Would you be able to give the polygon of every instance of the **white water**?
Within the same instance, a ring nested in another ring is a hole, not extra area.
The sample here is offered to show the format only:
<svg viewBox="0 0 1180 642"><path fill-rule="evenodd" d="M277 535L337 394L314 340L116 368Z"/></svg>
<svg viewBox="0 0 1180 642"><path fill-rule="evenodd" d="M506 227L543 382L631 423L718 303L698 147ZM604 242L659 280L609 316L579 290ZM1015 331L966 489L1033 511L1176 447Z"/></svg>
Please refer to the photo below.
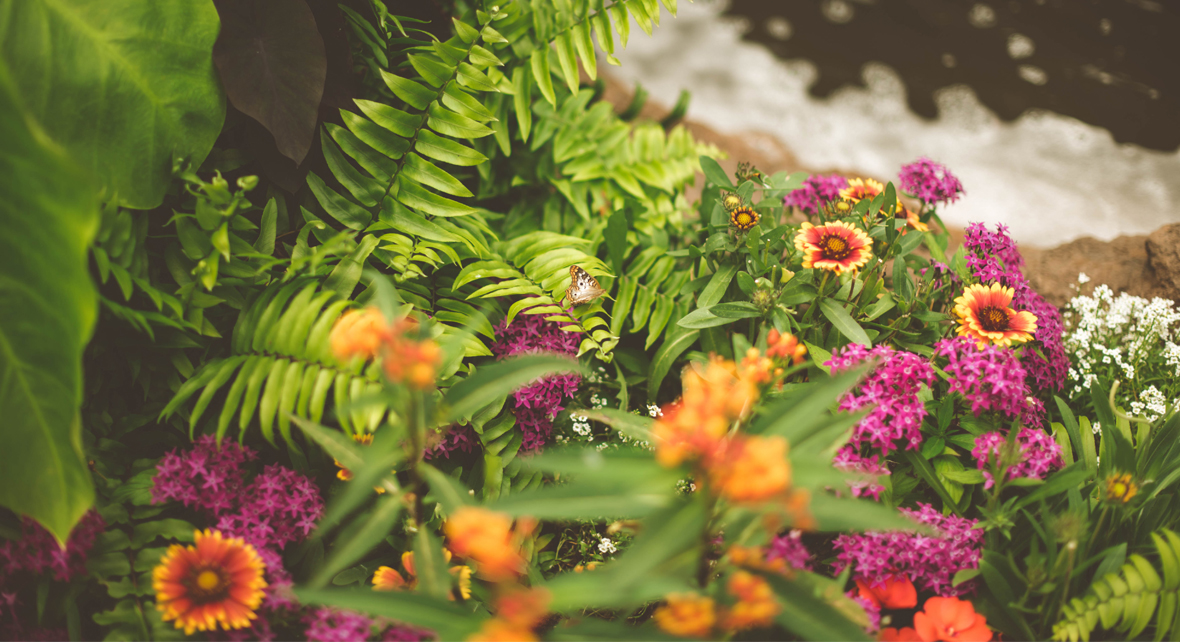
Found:
<svg viewBox="0 0 1180 642"><path fill-rule="evenodd" d="M778 137L806 167L861 172L884 180L895 179L899 167L923 155L945 164L962 180L968 195L942 212L945 222L964 228L969 222L1005 223L1019 242L1046 248L1087 235L1106 240L1122 235L1150 233L1164 224L1180 221L1180 152L1164 153L1115 142L1106 130L1054 113L1028 113L1011 123L1003 123L976 99L973 91L963 85L946 89L937 98L939 118L929 122L907 111L903 82L888 66L870 65L863 70L868 89L844 88L822 101L806 93L817 72L809 62L782 62L758 44L742 41L740 23L720 17L721 3L698 0L695 4L681 2L677 18L664 13L660 25L650 39L633 23L628 48L617 56L624 64L609 71L625 81L642 83L652 99L671 106L682 88L693 93L688 117L727 134L753 130L768 132Z"/></svg>

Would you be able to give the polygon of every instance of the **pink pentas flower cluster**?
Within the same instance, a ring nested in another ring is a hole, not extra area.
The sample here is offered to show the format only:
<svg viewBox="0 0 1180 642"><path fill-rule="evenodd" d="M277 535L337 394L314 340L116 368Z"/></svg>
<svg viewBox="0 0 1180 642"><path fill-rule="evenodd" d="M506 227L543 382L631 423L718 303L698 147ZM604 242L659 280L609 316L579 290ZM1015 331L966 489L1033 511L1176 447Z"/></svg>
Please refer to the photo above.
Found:
<svg viewBox="0 0 1180 642"><path fill-rule="evenodd" d="M304 622L307 626L305 630L305 638L310 642L354 642L366 640L370 637L372 626L372 620L366 616L350 610L331 608L326 607L313 610L305 616Z"/></svg>
<svg viewBox="0 0 1180 642"><path fill-rule="evenodd" d="M1006 226L999 224L993 233L983 223L973 223L967 229L964 239L967 265L977 279L984 284L997 282L1014 290L1013 307L1031 312L1037 317L1037 330L1033 338L1039 345L1039 350L1025 349L1021 358L1029 375L1038 388L1061 391L1070 366L1063 339L1064 328L1059 311L1031 287L1021 270L1024 262L1016 244L1008 234Z"/></svg>
<svg viewBox="0 0 1180 642"><path fill-rule="evenodd" d="M979 349L974 341L966 337L956 337L936 342L934 349L936 355L947 357L948 362L943 371L950 375L949 392L961 394L970 404L973 414L978 417L983 411L995 411L1010 419L1020 418L1023 423L1032 426L1043 426L1045 412L1042 402L1034 397L1026 381L1026 370L1011 350L992 345Z"/></svg>
<svg viewBox="0 0 1180 642"><path fill-rule="evenodd" d="M847 472L858 473L863 475L882 476L891 474L883 459L876 454L867 457L860 455L853 446L845 446L838 451L832 462L835 468ZM871 496L876 501L880 501L880 494L886 489L875 479L861 478L847 482L853 497Z"/></svg>
<svg viewBox="0 0 1180 642"><path fill-rule="evenodd" d="M257 547L272 547L281 550L290 542L303 540L315 527L317 520L323 515L324 505L319 490L311 480L303 475L278 464L273 464L265 467L244 490L239 504L234 512L221 516L217 528L228 536L241 537Z"/></svg>
<svg viewBox="0 0 1180 642"><path fill-rule="evenodd" d="M552 433L552 422L558 412L562 410L561 401L576 394L581 378L577 375L558 375L543 378L514 392L513 397L515 415L522 434L521 452L528 452L540 449ZM503 322L496 328L496 340L492 347L493 353L499 358L525 353L548 352L576 356L579 344L579 334L561 330L558 324L544 320L541 315L520 314L510 324Z"/></svg>
<svg viewBox="0 0 1180 642"><path fill-rule="evenodd" d="M825 364L830 367L833 374L849 370L870 360L881 362L860 384L841 399L839 407L842 411L853 412L866 407L873 407L856 426L850 442L855 449L865 445L879 449L884 454L901 447L899 441L908 449L917 449L922 441L920 426L928 411L917 395L922 385L931 386L935 375L929 363L919 355L883 345L870 349L857 343L836 351Z"/></svg>
<svg viewBox="0 0 1180 642"><path fill-rule="evenodd" d="M767 548L766 555L766 560L770 562L783 558L791 568L802 570L811 570L811 554L801 540L802 530L794 529L785 535L777 536L773 539Z"/></svg>
<svg viewBox="0 0 1180 642"><path fill-rule="evenodd" d="M903 191L927 203L954 203L964 192L962 184L946 167L927 158L923 157L901 168L899 175L899 183Z"/></svg>
<svg viewBox="0 0 1180 642"><path fill-rule="evenodd" d="M217 516L236 507L244 486L242 464L257 458L257 453L248 447L229 442L219 446L214 435L204 435L195 440L192 448L182 453L175 449L165 455L157 464L157 474L153 477L152 502L180 501L185 507L194 507L212 516Z"/></svg>
<svg viewBox="0 0 1180 642"><path fill-rule="evenodd" d="M26 517L21 518L21 539L0 542L0 580L10 575L24 571L40 576L52 573L57 581L68 581L86 574L85 566L89 552L96 538L106 527L105 521L97 511L91 509L81 519L71 532L64 549L60 547L53 535L33 519Z"/></svg>
<svg viewBox="0 0 1180 642"><path fill-rule="evenodd" d="M814 174L810 176L803 182L802 186L788 193L783 199L784 207L796 207L810 215L816 215L826 204L839 198L839 191L847 186L847 179L839 174L825 175Z"/></svg>
<svg viewBox="0 0 1180 642"><path fill-rule="evenodd" d="M1020 460L1008 468L1005 477L1009 479L1020 478L1044 479L1050 471L1061 468L1064 464L1061 447L1052 437L1042 430L1034 428L1023 427L1017 435L1016 443L1020 453ZM985 470L989 464L998 464L1001 450L1007 441L1006 434L996 431L983 434L976 438L972 456L977 460L977 468L984 471L985 483L984 488L989 489L995 484L991 471Z"/></svg>
<svg viewBox="0 0 1180 642"><path fill-rule="evenodd" d="M953 516L945 516L928 504L918 503L918 509L898 509L918 522L932 527L937 534L933 536L897 531L839 535L833 544L837 557L834 567L837 573L852 565L853 579L862 579L870 583L881 583L899 575L907 577L921 590L928 590L942 596L960 596L971 590L971 582L952 587L952 579L957 572L968 569L977 569L982 555L983 531L974 527L979 521Z"/></svg>
<svg viewBox="0 0 1180 642"><path fill-rule="evenodd" d="M426 460L431 460L437 457L448 459L453 453L458 452L471 453L475 448L479 439L469 425L454 425L442 435L439 442L425 450L423 455Z"/></svg>

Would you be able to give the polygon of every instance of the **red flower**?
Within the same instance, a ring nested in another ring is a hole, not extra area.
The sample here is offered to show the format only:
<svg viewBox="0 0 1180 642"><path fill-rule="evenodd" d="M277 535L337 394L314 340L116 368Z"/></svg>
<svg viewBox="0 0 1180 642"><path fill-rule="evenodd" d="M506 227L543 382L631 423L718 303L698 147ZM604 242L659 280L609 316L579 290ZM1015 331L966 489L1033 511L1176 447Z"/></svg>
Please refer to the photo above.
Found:
<svg viewBox="0 0 1180 642"><path fill-rule="evenodd" d="M872 584L860 579L856 580L859 596L872 602L879 608L895 609L912 608L917 605L917 599L916 590L911 580L906 576L896 575L883 582Z"/></svg>
<svg viewBox="0 0 1180 642"><path fill-rule="evenodd" d="M955 598L934 597L927 600L922 611L914 615L914 628L923 642L990 642L993 634L987 626L985 617L976 613L972 603Z"/></svg>
<svg viewBox="0 0 1180 642"><path fill-rule="evenodd" d="M878 640L882 642L923 642L923 638L919 637L915 629L908 627L900 629L890 627L882 629L879 635Z"/></svg>

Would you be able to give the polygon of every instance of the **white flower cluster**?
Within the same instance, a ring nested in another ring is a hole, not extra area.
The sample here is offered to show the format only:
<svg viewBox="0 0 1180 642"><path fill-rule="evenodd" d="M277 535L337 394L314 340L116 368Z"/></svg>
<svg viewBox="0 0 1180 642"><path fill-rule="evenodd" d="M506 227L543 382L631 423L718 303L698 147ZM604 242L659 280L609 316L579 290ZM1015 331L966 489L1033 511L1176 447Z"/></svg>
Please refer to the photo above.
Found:
<svg viewBox="0 0 1180 642"><path fill-rule="evenodd" d="M1168 399L1180 395L1180 314L1172 301L1160 298L1149 300L1124 293L1116 297L1107 285L1098 285L1090 296L1076 296L1069 302L1064 315L1068 330L1064 338L1065 349L1071 354L1071 366L1068 372L1071 396L1079 396L1100 379L1110 383L1122 381L1118 401L1138 416L1151 419L1163 415ZM1163 389L1147 384L1152 381L1168 382ZM1089 282L1087 275L1079 274L1079 284Z"/></svg>
<svg viewBox="0 0 1180 642"><path fill-rule="evenodd" d="M600 397L598 394L593 394L590 399L592 408L597 409L603 408L607 406L607 401L604 397Z"/></svg>
<svg viewBox="0 0 1180 642"><path fill-rule="evenodd" d="M650 417L655 418L662 417L663 413L662 409L658 406L654 404L647 404L647 410Z"/></svg>
<svg viewBox="0 0 1180 642"><path fill-rule="evenodd" d="M603 554L608 554L615 553L617 550L616 545L608 538L603 537L600 540L598 547L599 552Z"/></svg>
<svg viewBox="0 0 1180 642"><path fill-rule="evenodd" d="M591 433L591 426L589 422L588 417L575 415L571 414L571 419L573 422L572 428L579 436L588 437Z"/></svg>

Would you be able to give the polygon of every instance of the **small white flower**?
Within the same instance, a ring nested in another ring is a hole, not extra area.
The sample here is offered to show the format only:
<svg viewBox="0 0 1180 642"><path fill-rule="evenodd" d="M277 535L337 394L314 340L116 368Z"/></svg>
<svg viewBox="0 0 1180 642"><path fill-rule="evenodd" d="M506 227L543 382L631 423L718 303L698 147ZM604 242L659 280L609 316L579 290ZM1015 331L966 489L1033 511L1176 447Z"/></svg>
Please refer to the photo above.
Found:
<svg viewBox="0 0 1180 642"><path fill-rule="evenodd" d="M599 552L605 554L611 554L617 551L615 544L608 538L603 537L600 540L598 547Z"/></svg>
<svg viewBox="0 0 1180 642"><path fill-rule="evenodd" d="M658 406L654 404L648 404L647 409L649 416L654 418L663 416L662 409ZM1177 357L1180 358L1180 356Z"/></svg>

